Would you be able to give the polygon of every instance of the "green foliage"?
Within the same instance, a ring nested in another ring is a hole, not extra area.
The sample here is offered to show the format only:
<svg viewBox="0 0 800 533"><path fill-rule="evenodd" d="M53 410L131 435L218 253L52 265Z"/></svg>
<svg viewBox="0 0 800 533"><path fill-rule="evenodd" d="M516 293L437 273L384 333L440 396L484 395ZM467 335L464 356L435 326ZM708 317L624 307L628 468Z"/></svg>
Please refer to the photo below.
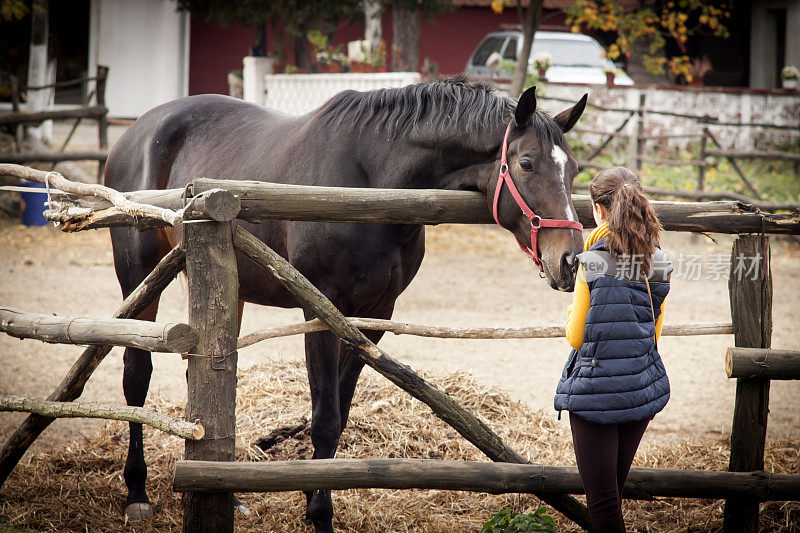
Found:
<svg viewBox="0 0 800 533"><path fill-rule="evenodd" d="M650 44L650 54L643 57L643 63L646 69L655 74L662 74L668 68L673 75L683 75L687 81L692 81L693 77L702 77L711 67L707 60L690 60L687 42L695 33L704 33L727 39L731 35L723 20L730 18L730 4L701 0L680 0L668 1L646 0L631 8L613 0L577 0L566 10L567 16L566 23L572 26L572 31L577 33L583 29L592 31L615 32L618 39L607 48L606 55L613 60L629 50L634 41L644 40ZM665 57L664 52L668 43L673 45L680 52L670 57Z"/></svg>
<svg viewBox="0 0 800 533"><path fill-rule="evenodd" d="M556 533L555 523L552 517L545 514L546 508L542 506L536 509L531 513L518 513L510 508L506 508L496 513L482 525L481 533L512 533L541 532Z"/></svg>
<svg viewBox="0 0 800 533"><path fill-rule="evenodd" d="M27 16L31 9L29 6L27 1L23 0L0 0L0 20L6 21L21 20Z"/></svg>

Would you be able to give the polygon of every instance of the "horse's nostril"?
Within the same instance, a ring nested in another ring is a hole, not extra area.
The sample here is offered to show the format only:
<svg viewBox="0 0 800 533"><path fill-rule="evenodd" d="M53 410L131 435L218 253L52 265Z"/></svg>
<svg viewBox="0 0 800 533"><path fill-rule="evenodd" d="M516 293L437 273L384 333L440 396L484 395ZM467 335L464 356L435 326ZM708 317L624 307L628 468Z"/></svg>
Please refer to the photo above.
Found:
<svg viewBox="0 0 800 533"><path fill-rule="evenodd" d="M576 271L579 263L577 260L577 254L573 251L564 252L562 256L562 263L574 272Z"/></svg>

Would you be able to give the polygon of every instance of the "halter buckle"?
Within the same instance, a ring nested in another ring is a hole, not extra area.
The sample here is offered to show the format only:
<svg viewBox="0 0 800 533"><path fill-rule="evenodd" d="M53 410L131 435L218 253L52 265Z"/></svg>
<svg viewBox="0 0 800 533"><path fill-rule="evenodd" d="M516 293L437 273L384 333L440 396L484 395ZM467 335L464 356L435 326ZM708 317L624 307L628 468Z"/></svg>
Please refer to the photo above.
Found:
<svg viewBox="0 0 800 533"><path fill-rule="evenodd" d="M541 226L541 218L539 215L535 214L530 219L532 226L532 228L539 229Z"/></svg>
<svg viewBox="0 0 800 533"><path fill-rule="evenodd" d="M501 176L509 172L509 168L507 163L502 163L500 167L500 174Z"/></svg>

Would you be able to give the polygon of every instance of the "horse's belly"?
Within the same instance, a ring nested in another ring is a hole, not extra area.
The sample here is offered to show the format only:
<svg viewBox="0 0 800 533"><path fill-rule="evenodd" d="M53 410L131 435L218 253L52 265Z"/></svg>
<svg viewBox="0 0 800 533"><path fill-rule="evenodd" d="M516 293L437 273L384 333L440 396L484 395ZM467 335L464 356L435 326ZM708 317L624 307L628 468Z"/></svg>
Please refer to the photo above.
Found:
<svg viewBox="0 0 800 533"><path fill-rule="evenodd" d="M354 224L288 223L285 235L277 236L261 227L258 236L288 260L345 314L361 313L365 316L373 313L383 313L392 308L396 299L408 285L418 270L424 251L424 233L420 231L407 240L398 242L391 230L387 232L379 227ZM246 302L279 307L299 307L297 300L270 274L248 260L239 257L240 298Z"/></svg>

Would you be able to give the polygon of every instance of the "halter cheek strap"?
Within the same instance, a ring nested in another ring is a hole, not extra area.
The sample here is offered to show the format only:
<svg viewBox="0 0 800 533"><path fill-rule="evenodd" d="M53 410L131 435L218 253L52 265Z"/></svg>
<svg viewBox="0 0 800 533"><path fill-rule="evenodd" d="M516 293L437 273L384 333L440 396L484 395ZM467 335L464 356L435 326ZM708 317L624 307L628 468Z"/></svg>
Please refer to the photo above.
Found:
<svg viewBox="0 0 800 533"><path fill-rule="evenodd" d="M518 243L523 252L530 257L541 272L543 268L538 249L538 232L541 227L558 228L566 228L582 232L583 227L579 222L567 220L549 219L544 219L534 213L521 196L510 174L507 160L508 140L511 129L510 123L506 130L502 146L501 163L498 179L493 200L493 217L499 226L498 207L500 194L505 182L515 201L523 213L531 221L531 243L529 248L515 236Z"/></svg>

